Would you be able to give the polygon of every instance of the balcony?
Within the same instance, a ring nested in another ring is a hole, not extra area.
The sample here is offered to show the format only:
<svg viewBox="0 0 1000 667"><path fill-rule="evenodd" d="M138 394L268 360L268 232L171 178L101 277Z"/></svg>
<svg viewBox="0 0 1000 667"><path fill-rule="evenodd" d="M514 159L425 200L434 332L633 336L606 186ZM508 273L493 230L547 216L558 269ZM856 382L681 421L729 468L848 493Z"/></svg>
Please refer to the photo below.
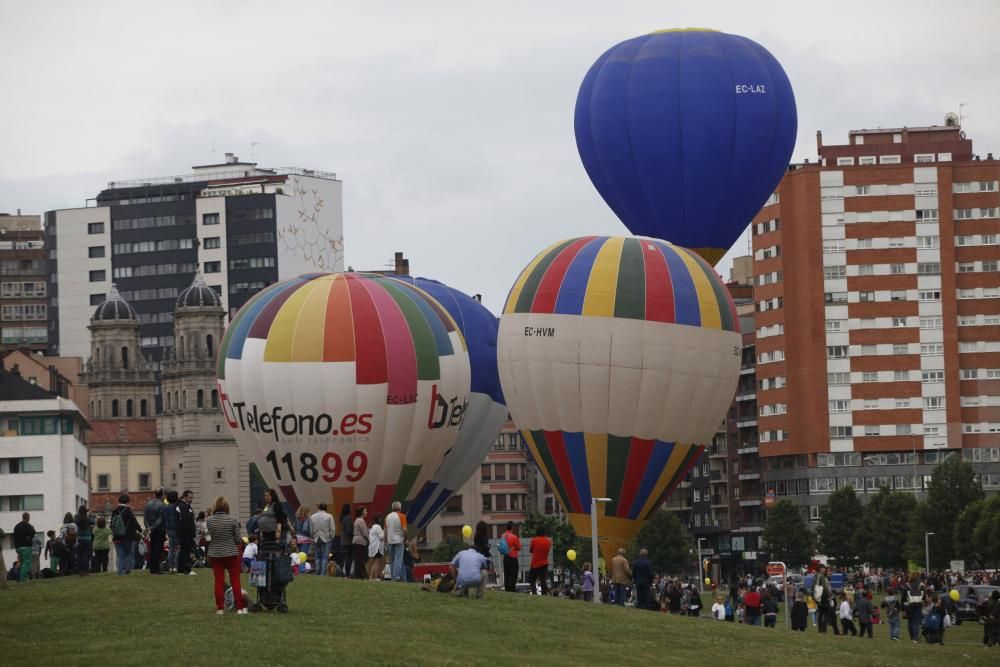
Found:
<svg viewBox="0 0 1000 667"><path fill-rule="evenodd" d="M759 450L758 449L758 442L751 443L743 443L737 450L738 455L744 455L757 454Z"/></svg>
<svg viewBox="0 0 1000 667"><path fill-rule="evenodd" d="M756 369L754 364L753 366L741 367L740 374L742 376L754 374Z"/></svg>
<svg viewBox="0 0 1000 667"><path fill-rule="evenodd" d="M748 392L746 393L740 393L735 396L735 400L738 402L743 402L747 401L756 400L756 392Z"/></svg>
<svg viewBox="0 0 1000 667"><path fill-rule="evenodd" d="M712 496L711 501L711 506L714 508L723 508L728 507L728 497L724 496L720 496Z"/></svg>
<svg viewBox="0 0 1000 667"><path fill-rule="evenodd" d="M762 505L762 501L759 497L754 499L741 499L739 502L740 507L758 507Z"/></svg>
<svg viewBox="0 0 1000 667"><path fill-rule="evenodd" d="M710 470L710 481L713 482L720 481L724 481L722 471L720 470Z"/></svg>
<svg viewBox="0 0 1000 667"><path fill-rule="evenodd" d="M732 532L737 533L742 533L759 532L763 530L763 525L759 523L747 523L738 528L734 528Z"/></svg>
<svg viewBox="0 0 1000 667"><path fill-rule="evenodd" d="M749 470L743 472L739 474L738 479L742 481L745 480L760 480L760 472L757 470Z"/></svg>
<svg viewBox="0 0 1000 667"><path fill-rule="evenodd" d="M754 416L746 416L738 418L737 425L738 428L757 427L757 418Z"/></svg>

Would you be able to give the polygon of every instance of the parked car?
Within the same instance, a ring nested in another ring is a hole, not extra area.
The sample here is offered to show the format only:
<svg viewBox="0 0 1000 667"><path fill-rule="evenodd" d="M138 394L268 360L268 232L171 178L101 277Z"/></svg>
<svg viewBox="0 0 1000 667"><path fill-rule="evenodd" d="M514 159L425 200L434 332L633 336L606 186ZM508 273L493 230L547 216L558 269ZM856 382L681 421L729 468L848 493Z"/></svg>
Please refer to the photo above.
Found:
<svg viewBox="0 0 1000 667"><path fill-rule="evenodd" d="M785 597L784 575L771 575L766 582L767 587L775 591L778 602L783 602ZM787 575L788 583L792 588L792 594L800 588L804 586L804 577L800 574L791 573Z"/></svg>
<svg viewBox="0 0 1000 667"><path fill-rule="evenodd" d="M955 604L955 614L957 623L964 621L977 621L977 616L976 609L980 603L989 598L993 591L1000 590L999 586L977 585L961 585L956 587L960 596L959 600Z"/></svg>

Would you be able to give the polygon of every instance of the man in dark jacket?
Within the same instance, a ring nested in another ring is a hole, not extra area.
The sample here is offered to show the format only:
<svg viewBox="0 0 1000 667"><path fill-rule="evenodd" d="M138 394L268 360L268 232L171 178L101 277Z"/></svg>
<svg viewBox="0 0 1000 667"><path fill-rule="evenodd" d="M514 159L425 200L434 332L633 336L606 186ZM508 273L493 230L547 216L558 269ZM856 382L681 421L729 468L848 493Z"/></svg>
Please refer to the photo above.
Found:
<svg viewBox="0 0 1000 667"><path fill-rule="evenodd" d="M187 489L182 495L177 504L178 519L177 528L177 533L179 544L178 561L177 568L178 574L195 574L191 568L191 558L193 554L196 531L195 515L191 506L194 494Z"/></svg>
<svg viewBox="0 0 1000 667"><path fill-rule="evenodd" d="M136 540L141 534L142 530L129 506L130 496L126 493L119 495L119 504L113 512L111 521L112 535L116 553L116 575L129 575L133 567L133 557ZM124 533L119 533L115 530L118 525L122 526ZM120 516L121 520L116 520L115 516Z"/></svg>
<svg viewBox="0 0 1000 667"><path fill-rule="evenodd" d="M160 567L164 541L166 536L164 520L165 506L162 499L165 491L161 488L157 488L154 493L154 497L147 502L144 511L144 522L150 536L149 573L153 575L162 574Z"/></svg>
<svg viewBox="0 0 1000 667"><path fill-rule="evenodd" d="M18 574L18 580L22 583L28 581L30 573L32 557L32 543L36 531L29 522L30 518L30 514L25 511L22 515L22 521L17 524L13 530L13 539L20 566Z"/></svg>
<svg viewBox="0 0 1000 667"><path fill-rule="evenodd" d="M864 637L867 632L868 639L873 637L872 622L872 614L873 610L872 603L869 597L870 593L862 592L855 604L855 612L858 618L859 624L859 637Z"/></svg>
<svg viewBox="0 0 1000 667"><path fill-rule="evenodd" d="M179 543L177 533L177 525L178 519L177 504L179 499L176 491L172 490L166 493L167 501L164 512L164 524L166 536L168 544L167 567L168 571L172 573L177 571L177 556L179 549Z"/></svg>
<svg viewBox="0 0 1000 667"><path fill-rule="evenodd" d="M642 548L639 553L639 557L634 560L631 565L632 569L633 581L636 593L636 606L640 609L653 610L654 608L651 602L650 591L650 587L653 580L653 573L652 566L648 558L648 549Z"/></svg>

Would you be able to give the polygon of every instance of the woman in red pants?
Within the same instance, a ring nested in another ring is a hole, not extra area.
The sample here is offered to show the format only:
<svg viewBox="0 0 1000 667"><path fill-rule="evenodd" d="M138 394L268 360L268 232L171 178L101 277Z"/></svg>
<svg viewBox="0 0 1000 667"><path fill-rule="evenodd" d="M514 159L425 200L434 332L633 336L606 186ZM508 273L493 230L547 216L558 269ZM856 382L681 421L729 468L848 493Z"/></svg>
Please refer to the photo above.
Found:
<svg viewBox="0 0 1000 667"><path fill-rule="evenodd" d="M228 571L238 615L248 614L248 610L243 605L243 597L240 582L240 555L242 540L239 522L229 514L230 507L226 498L220 496L214 502L212 515L207 521L208 555L211 561L214 577L214 587L217 614L224 614L224 595L225 573Z"/></svg>

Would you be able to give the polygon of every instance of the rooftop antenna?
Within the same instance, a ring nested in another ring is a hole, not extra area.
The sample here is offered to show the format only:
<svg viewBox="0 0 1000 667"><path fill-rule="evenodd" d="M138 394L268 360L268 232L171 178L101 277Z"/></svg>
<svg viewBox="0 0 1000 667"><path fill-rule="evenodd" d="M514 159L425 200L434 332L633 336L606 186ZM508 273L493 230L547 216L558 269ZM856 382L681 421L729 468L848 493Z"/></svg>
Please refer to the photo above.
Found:
<svg viewBox="0 0 1000 667"><path fill-rule="evenodd" d="M963 108L969 104L967 103L959 103L959 124L960 128L964 123L964 119L967 117L963 113Z"/></svg>

